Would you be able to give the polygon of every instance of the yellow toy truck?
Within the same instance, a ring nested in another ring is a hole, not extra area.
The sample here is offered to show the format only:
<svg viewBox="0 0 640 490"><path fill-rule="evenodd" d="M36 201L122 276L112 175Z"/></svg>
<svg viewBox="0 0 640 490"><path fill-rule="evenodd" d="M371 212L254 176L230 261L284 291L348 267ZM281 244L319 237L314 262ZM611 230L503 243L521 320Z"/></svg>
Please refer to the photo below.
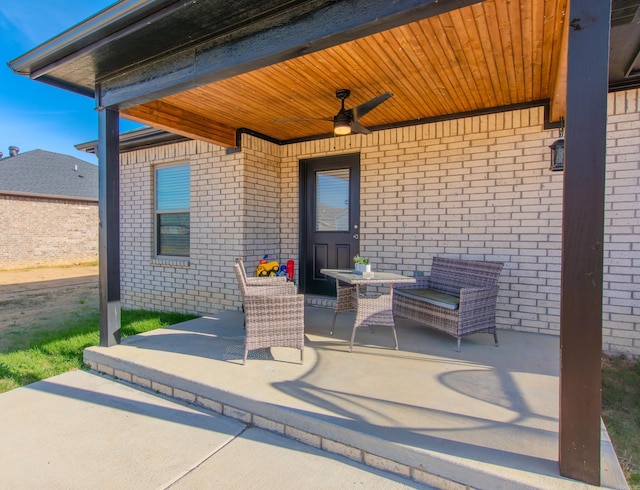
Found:
<svg viewBox="0 0 640 490"><path fill-rule="evenodd" d="M266 262L266 260L257 267L256 276L259 277L276 276L280 268L279 263L276 261Z"/></svg>

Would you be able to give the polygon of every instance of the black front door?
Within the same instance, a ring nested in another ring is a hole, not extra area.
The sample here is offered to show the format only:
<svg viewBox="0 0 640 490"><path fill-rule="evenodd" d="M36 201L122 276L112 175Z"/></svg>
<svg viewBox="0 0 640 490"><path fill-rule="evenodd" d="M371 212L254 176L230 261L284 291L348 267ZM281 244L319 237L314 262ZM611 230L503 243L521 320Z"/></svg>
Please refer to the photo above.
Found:
<svg viewBox="0 0 640 490"><path fill-rule="evenodd" d="M327 295L335 295L335 285L333 280L326 277L319 272L322 268L349 269L353 267L353 257L359 253L359 210L360 154L355 154L300 160L301 192L300 228L301 246L300 290L305 293Z"/></svg>

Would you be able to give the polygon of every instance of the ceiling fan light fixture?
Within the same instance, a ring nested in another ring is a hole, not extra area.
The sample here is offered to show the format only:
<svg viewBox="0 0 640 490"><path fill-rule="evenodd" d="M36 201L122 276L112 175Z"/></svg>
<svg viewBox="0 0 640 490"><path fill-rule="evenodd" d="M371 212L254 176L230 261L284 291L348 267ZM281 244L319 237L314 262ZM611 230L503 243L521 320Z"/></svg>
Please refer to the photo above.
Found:
<svg viewBox="0 0 640 490"><path fill-rule="evenodd" d="M359 118L365 115L394 95L390 92L386 92L363 103L349 109L345 109L345 101L350 95L350 89L338 89L336 92L336 98L341 101L341 107L338 113L334 116L329 116L318 118L294 119L279 119L273 120L279 122L296 122L308 120L334 121L334 136L344 136L352 134L361 134L368 135L372 132L359 122Z"/></svg>
<svg viewBox="0 0 640 490"><path fill-rule="evenodd" d="M334 135L338 136L342 136L351 134L352 129L351 127L351 123L350 119L347 114L340 113L334 117Z"/></svg>

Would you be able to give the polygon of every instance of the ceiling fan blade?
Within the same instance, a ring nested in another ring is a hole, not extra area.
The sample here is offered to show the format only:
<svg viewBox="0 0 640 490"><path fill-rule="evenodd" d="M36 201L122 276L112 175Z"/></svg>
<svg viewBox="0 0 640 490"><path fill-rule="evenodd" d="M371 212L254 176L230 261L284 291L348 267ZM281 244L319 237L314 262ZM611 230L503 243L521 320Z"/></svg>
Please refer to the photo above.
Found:
<svg viewBox="0 0 640 490"><path fill-rule="evenodd" d="M394 95L390 92L386 92L364 103L357 106L352 109L354 117L354 121L363 116L372 110L380 104L384 102Z"/></svg>
<svg viewBox="0 0 640 490"><path fill-rule="evenodd" d="M371 131L362 125L357 121L353 120L351 124L351 127L352 133L367 134L371 134Z"/></svg>
<svg viewBox="0 0 640 490"><path fill-rule="evenodd" d="M288 122L295 122L316 121L333 121L333 117L323 117L321 118L290 118L274 119L273 122L281 122L285 123Z"/></svg>

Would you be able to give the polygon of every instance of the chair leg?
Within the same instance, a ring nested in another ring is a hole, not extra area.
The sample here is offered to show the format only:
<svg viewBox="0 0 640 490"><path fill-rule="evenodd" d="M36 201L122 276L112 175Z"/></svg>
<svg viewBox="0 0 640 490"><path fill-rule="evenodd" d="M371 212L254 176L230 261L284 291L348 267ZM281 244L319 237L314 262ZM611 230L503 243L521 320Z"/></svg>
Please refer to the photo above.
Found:
<svg viewBox="0 0 640 490"><path fill-rule="evenodd" d="M495 346L498 347L499 345L497 336L497 332L494 332L494 336Z"/></svg>
<svg viewBox="0 0 640 490"><path fill-rule="evenodd" d="M460 352L461 346L461 338L457 338L457 352Z"/></svg>
<svg viewBox="0 0 640 490"><path fill-rule="evenodd" d="M304 358L303 359L304 352L304 348L301 348L300 351L300 360L301 358L300 364L303 364Z"/></svg>
<svg viewBox="0 0 640 490"><path fill-rule="evenodd" d="M248 350L245 346L243 361L243 365L247 364L246 363L246 362L248 355Z"/></svg>
<svg viewBox="0 0 640 490"><path fill-rule="evenodd" d="M398 344L398 340L396 331L395 324L393 324L392 327L393 334L395 342L395 350L398 350L399 346Z"/></svg>

